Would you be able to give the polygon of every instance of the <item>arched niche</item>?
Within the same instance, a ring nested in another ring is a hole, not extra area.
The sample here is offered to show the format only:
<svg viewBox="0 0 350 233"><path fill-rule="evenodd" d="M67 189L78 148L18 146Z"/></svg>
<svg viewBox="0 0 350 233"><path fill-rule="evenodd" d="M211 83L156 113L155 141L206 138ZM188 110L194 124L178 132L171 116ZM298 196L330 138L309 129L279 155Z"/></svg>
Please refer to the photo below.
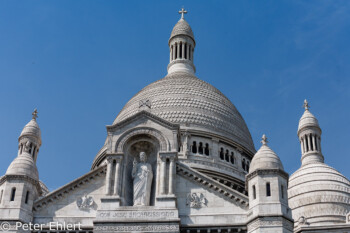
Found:
<svg viewBox="0 0 350 233"><path fill-rule="evenodd" d="M141 127L143 128L136 128L128 131L121 136L117 141L115 145L115 152L117 153L124 152L127 145L127 142L132 138L138 135L148 135L156 140L159 146L159 151L167 151L171 150L169 141L164 137L162 133L155 129L146 127Z"/></svg>
<svg viewBox="0 0 350 233"><path fill-rule="evenodd" d="M147 155L147 162L151 164L153 173L152 187L151 190L150 205L154 206L155 203L157 178L157 161L158 153L160 149L160 144L158 140L154 136L146 134L140 134L129 138L125 143L123 148L124 160L124 169L122 191L122 195L124 198L124 206L133 206L133 183L132 174L133 162L135 158L139 163L139 156L140 152L145 152Z"/></svg>

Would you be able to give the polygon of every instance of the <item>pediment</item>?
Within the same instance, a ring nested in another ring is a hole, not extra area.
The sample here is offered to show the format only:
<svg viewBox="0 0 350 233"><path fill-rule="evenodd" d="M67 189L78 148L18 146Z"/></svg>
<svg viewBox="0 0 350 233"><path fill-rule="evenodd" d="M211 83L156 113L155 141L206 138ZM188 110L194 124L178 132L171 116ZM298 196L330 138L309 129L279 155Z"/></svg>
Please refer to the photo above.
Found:
<svg viewBox="0 0 350 233"><path fill-rule="evenodd" d="M124 120L113 125L106 126L108 132L112 132L124 127L128 125L132 125L136 122L142 120L148 120L167 128L171 130L175 130L179 129L179 124L175 124L165 120L147 111L144 110Z"/></svg>

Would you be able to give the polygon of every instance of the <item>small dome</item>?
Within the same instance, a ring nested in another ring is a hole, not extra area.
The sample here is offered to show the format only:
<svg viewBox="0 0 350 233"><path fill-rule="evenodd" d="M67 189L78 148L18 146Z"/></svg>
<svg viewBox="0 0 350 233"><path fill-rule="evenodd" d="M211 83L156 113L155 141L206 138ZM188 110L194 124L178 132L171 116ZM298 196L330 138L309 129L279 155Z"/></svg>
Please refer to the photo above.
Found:
<svg viewBox="0 0 350 233"><path fill-rule="evenodd" d="M305 108L305 112L304 113L299 121L298 132L305 127L316 127L320 129L318 121L316 118L309 110L310 107L307 100L305 98L303 107Z"/></svg>
<svg viewBox="0 0 350 233"><path fill-rule="evenodd" d="M195 41L193 32L190 26L187 21L183 18L182 17L174 27L171 33L171 36L169 40L170 40L174 37L180 35L185 35L190 37Z"/></svg>
<svg viewBox="0 0 350 233"><path fill-rule="evenodd" d="M288 195L289 199L289 205L292 210L293 219L296 221L300 218L305 218L306 222L312 226L319 225L323 225L339 223L345 223L346 214L350 211L350 184L349 180L335 169L323 163L311 163L303 166L290 176L289 181Z"/></svg>
<svg viewBox="0 0 350 233"><path fill-rule="evenodd" d="M6 175L23 175L28 176L36 180L40 179L39 178L38 171L36 165L34 161L30 155L26 153L22 153L24 154L17 156L10 165L7 170Z"/></svg>
<svg viewBox="0 0 350 233"><path fill-rule="evenodd" d="M299 121L298 131L305 127L318 127L319 129L319 125L318 121L314 115L307 109L304 113Z"/></svg>
<svg viewBox="0 0 350 233"><path fill-rule="evenodd" d="M32 136L38 138L41 143L41 131L38 124L37 123L35 119L32 119L23 129L21 133L20 137L25 136Z"/></svg>
<svg viewBox="0 0 350 233"><path fill-rule="evenodd" d="M263 145L261 147L254 156L251 162L250 171L249 170L250 173L256 170L261 169L261 170L266 169L278 169L284 171L283 165L282 164L279 158L275 152L267 146L266 141L266 137L264 137L265 135L263 137L263 142L262 140Z"/></svg>

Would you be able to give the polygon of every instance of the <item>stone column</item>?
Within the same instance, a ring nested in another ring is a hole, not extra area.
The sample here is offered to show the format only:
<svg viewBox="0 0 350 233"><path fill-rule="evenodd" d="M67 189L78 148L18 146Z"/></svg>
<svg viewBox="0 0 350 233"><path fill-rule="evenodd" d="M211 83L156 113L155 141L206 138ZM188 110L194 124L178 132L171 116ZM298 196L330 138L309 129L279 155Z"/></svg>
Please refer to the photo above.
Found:
<svg viewBox="0 0 350 233"><path fill-rule="evenodd" d="M307 140L305 136L302 138L303 143L304 153L308 152L307 151L306 144L306 140Z"/></svg>
<svg viewBox="0 0 350 233"><path fill-rule="evenodd" d="M316 144L315 139L316 135L311 134L313 146L314 151L317 151L316 146Z"/></svg>
<svg viewBox="0 0 350 233"><path fill-rule="evenodd" d="M165 191L166 175L166 157L162 156L159 158L161 159L160 170L160 193L161 195L165 195Z"/></svg>
<svg viewBox="0 0 350 233"><path fill-rule="evenodd" d="M106 194L109 195L111 190L111 183L112 169L113 161L111 157L108 157L107 160L107 166L106 183Z"/></svg>
<svg viewBox="0 0 350 233"><path fill-rule="evenodd" d="M120 174L120 167L122 158L117 158L116 161L115 176L114 191L114 195L119 197L119 184L120 176L119 178Z"/></svg>
<svg viewBox="0 0 350 233"><path fill-rule="evenodd" d="M301 150L302 154L304 154L304 150L303 146L304 148L303 144L303 140L301 138L300 142L301 146Z"/></svg>
<svg viewBox="0 0 350 233"><path fill-rule="evenodd" d="M318 141L319 148L318 148L321 153L321 138L319 137L317 137Z"/></svg>
<svg viewBox="0 0 350 233"><path fill-rule="evenodd" d="M178 143L177 131L173 131L173 137L174 143L174 147L173 151L176 151L177 152L179 148Z"/></svg>
<svg viewBox="0 0 350 233"><path fill-rule="evenodd" d="M309 135L306 135L307 143L308 141L308 146L307 151L310 151L311 149L311 143Z"/></svg>
<svg viewBox="0 0 350 233"><path fill-rule="evenodd" d="M175 174L175 157L171 157L170 159L169 172L169 189L168 193L169 195L173 195L174 193L174 184L175 176L174 178Z"/></svg>

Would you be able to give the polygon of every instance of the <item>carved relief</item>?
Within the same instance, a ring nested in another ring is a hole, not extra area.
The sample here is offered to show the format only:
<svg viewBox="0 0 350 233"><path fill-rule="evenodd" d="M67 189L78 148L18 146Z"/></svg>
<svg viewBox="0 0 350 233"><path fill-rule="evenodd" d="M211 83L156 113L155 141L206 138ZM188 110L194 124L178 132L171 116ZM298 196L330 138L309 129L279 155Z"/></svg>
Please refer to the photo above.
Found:
<svg viewBox="0 0 350 233"><path fill-rule="evenodd" d="M91 196L87 196L87 194L83 194L85 195L83 196L79 198L78 198L76 202L79 209L83 210L87 210L92 209L94 205L94 201L92 197Z"/></svg>
<svg viewBox="0 0 350 233"><path fill-rule="evenodd" d="M204 197L203 193L189 193L187 196L186 205L191 207L192 208L202 208L203 206L207 206L207 204L208 200Z"/></svg>

